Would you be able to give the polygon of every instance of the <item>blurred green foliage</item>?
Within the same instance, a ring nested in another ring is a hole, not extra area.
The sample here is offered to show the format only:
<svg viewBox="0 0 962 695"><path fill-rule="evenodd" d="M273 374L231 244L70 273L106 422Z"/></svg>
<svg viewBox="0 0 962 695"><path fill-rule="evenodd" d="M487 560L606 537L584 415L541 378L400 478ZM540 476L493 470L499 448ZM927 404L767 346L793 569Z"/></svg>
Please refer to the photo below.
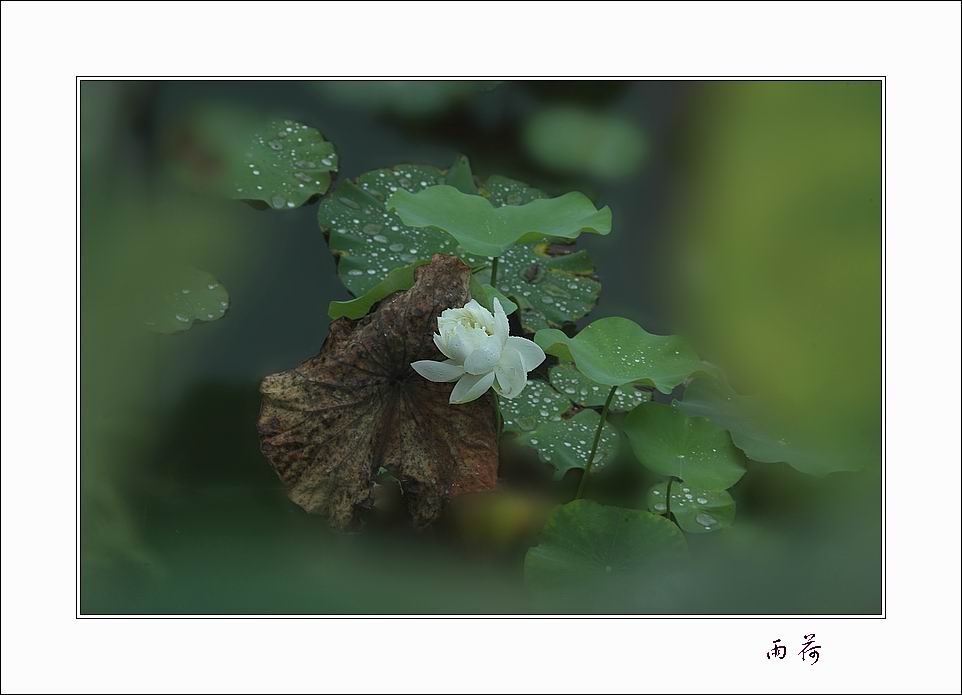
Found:
<svg viewBox="0 0 962 695"><path fill-rule="evenodd" d="M803 440L829 454L850 459L853 468L879 465L881 436L881 269L881 88L878 82L744 82L706 84L699 95L699 111L712 116L693 125L688 163L691 176L685 189L676 195L679 330L693 337L730 375L738 392L762 394L774 418L791 425L790 441Z"/></svg>
<svg viewBox="0 0 962 695"><path fill-rule="evenodd" d="M560 106L537 111L524 126L523 142L528 154L546 168L562 173L614 180L628 177L636 172L642 163L647 147L644 135L634 120L622 114L598 112L575 106Z"/></svg>
<svg viewBox="0 0 962 695"><path fill-rule="evenodd" d="M441 112L479 92L496 88L499 83L490 81L426 80L408 81L386 80L355 81L354 80L317 82L315 86L326 98L334 102L373 112L386 112L407 117L429 116Z"/></svg>

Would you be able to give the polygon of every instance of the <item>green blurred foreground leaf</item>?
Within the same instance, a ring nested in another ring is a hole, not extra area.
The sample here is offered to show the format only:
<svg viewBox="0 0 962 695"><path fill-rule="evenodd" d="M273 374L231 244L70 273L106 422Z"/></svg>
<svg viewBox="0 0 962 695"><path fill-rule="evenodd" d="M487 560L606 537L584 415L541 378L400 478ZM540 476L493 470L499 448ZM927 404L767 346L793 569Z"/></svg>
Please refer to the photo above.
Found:
<svg viewBox="0 0 962 695"><path fill-rule="evenodd" d="M538 544L527 552L524 564L525 581L533 588L548 589L570 586L589 590L611 578L637 573L658 564L678 562L687 556L687 546L683 535L676 525L660 516L645 511L606 506L582 498L557 508L548 519Z"/></svg>
<svg viewBox="0 0 962 695"><path fill-rule="evenodd" d="M676 402L677 407L687 415L704 417L729 430L734 444L753 460L766 463L784 462L801 472L814 475L823 475L834 472L858 470L858 462L838 455L821 454L795 444L796 437L788 434L785 424L776 423L762 403L754 397L740 395L719 379L703 376L695 379L686 387L682 400Z"/></svg>

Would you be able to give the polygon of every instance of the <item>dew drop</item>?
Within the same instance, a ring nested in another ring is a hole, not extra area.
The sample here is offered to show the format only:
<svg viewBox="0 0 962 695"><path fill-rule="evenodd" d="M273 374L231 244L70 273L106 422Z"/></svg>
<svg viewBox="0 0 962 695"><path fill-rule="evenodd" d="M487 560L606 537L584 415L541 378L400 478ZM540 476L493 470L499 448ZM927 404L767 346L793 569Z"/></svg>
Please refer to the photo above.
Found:
<svg viewBox="0 0 962 695"><path fill-rule="evenodd" d="M708 527L717 523L717 520L713 517L705 513L698 513L695 518L695 522L703 526Z"/></svg>

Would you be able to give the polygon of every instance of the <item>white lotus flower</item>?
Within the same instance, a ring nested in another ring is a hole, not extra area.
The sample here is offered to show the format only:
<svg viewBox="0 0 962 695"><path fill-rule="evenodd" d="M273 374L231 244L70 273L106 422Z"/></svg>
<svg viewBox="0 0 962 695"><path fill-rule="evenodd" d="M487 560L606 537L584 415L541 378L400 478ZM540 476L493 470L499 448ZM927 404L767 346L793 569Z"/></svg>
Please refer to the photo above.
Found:
<svg viewBox="0 0 962 695"><path fill-rule="evenodd" d="M433 382L457 382L448 401L454 404L466 403L481 397L491 386L500 395L510 399L519 396L527 383L527 373L542 363L545 358L543 350L532 341L516 336L510 336L508 319L498 299L493 298L494 315L472 298L464 307L444 310L438 320L438 333L434 335L434 343L448 359L443 361L421 360L411 364L417 373Z"/></svg>

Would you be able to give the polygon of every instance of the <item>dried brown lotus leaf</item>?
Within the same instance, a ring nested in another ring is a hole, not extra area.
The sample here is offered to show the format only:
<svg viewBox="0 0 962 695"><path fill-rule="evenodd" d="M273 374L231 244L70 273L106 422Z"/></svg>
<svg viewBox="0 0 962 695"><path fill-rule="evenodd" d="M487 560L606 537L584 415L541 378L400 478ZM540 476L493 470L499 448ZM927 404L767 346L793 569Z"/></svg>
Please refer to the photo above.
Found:
<svg viewBox="0 0 962 695"><path fill-rule="evenodd" d="M374 312L356 321L344 318L334 321L319 354L293 369L266 377L261 384L263 401L258 423L262 451L286 486L290 499L309 512L325 514L333 526L346 529L356 522L358 509L372 505L375 476L382 465L401 482L409 513L419 526L437 520L447 500L463 493L493 489L497 478L498 452L491 393L471 403L453 406L447 401L453 384L433 383L416 374L409 364L422 359L443 359L432 340L437 318L445 308L463 306L469 299L470 269L457 257L437 254L428 265L418 268L414 286L383 300Z"/></svg>

